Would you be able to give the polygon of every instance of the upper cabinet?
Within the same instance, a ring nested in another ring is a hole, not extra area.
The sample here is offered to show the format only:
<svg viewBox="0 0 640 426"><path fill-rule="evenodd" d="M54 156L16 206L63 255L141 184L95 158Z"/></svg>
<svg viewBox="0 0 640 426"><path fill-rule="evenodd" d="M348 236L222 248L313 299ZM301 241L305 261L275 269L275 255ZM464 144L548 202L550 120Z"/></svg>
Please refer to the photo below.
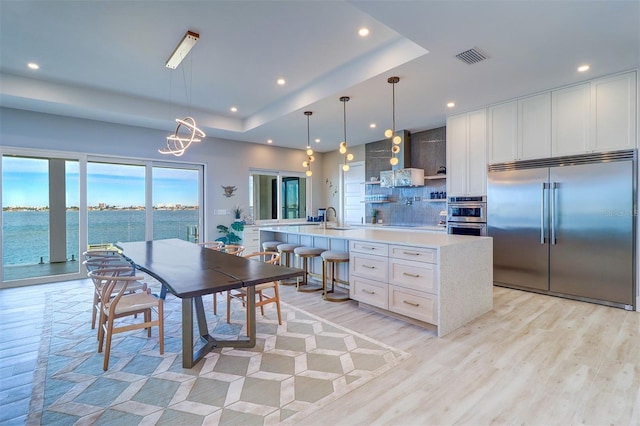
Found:
<svg viewBox="0 0 640 426"><path fill-rule="evenodd" d="M590 82L552 92L552 149L553 156L558 156L636 148L636 122L637 106L636 71L594 80Z"/></svg>
<svg viewBox="0 0 640 426"><path fill-rule="evenodd" d="M637 92L636 72L631 72L615 76L602 78L591 82L591 149L597 151L606 151L622 149L631 149L636 147L636 127L637 107L636 96Z"/></svg>
<svg viewBox="0 0 640 426"><path fill-rule="evenodd" d="M551 154L551 93L542 94L528 97L488 107L488 133L489 163L495 163L549 157Z"/></svg>
<svg viewBox="0 0 640 426"><path fill-rule="evenodd" d="M629 72L539 94L491 106L487 110L487 138L489 163L494 163L581 154L595 152L636 148L637 91L636 84L636 72Z"/></svg>
<svg viewBox="0 0 640 426"><path fill-rule="evenodd" d="M486 155L487 150L486 143L486 109L448 117L446 130L447 189L448 196L486 195L487 160Z"/></svg>
<svg viewBox="0 0 640 426"><path fill-rule="evenodd" d="M591 96L590 83L586 83L558 90L552 91L552 157L562 156L585 153L589 151L590 143L590 122Z"/></svg>

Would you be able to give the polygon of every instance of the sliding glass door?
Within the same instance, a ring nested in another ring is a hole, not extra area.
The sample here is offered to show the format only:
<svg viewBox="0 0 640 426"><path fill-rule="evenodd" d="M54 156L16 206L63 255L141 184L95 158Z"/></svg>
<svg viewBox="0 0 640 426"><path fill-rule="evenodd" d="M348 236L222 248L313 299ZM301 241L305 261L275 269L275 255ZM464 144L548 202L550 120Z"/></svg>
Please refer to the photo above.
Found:
<svg viewBox="0 0 640 426"><path fill-rule="evenodd" d="M197 242L204 223L202 208L203 200L203 166L165 162L141 161L79 155L59 158L55 152L15 150L0 148L2 152L0 167L2 207L0 287L34 284L71 279L83 278L82 253L90 247L125 242L175 238Z"/></svg>
<svg viewBox="0 0 640 426"><path fill-rule="evenodd" d="M79 273L79 161L61 158L44 158L9 155L2 155L2 282L75 273Z"/></svg>

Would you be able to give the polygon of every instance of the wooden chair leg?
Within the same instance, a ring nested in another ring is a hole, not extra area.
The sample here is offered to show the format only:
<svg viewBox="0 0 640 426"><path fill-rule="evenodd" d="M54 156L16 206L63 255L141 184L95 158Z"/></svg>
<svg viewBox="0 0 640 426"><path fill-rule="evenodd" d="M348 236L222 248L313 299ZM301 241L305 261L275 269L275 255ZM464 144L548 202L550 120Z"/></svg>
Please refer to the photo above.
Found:
<svg viewBox="0 0 640 426"><path fill-rule="evenodd" d="M280 301L278 285L277 282L274 287L274 293L276 301L275 303L276 305L278 320L279 325L282 325L281 311L280 306Z"/></svg>
<svg viewBox="0 0 640 426"><path fill-rule="evenodd" d="M108 370L110 352L113 328L113 318L109 317L107 321L106 328L107 326L106 335L106 343L105 347L104 356L103 370L106 371Z"/></svg>
<svg viewBox="0 0 640 426"><path fill-rule="evenodd" d="M261 289L260 291L258 291L260 306L261 315L264 316L264 305L262 304L263 302L263 294Z"/></svg>
<svg viewBox="0 0 640 426"><path fill-rule="evenodd" d="M92 310L92 316L91 329L95 329L98 305L99 301L97 293L94 291L93 305Z"/></svg>

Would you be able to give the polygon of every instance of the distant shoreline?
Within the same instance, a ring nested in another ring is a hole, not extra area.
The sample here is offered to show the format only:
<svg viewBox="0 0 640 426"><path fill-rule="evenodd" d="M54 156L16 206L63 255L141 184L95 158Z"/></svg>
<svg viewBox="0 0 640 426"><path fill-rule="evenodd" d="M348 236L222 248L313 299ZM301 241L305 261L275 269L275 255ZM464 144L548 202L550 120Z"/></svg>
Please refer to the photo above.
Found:
<svg viewBox="0 0 640 426"><path fill-rule="evenodd" d="M117 207L105 207L92 206L88 207L88 211L136 211L145 210L145 207L141 206ZM44 207L4 207L2 212L20 212L33 211L37 212L44 211L49 211L49 206ZM171 211L178 210L199 210L199 206L186 206L164 207L152 206L153 210L167 210ZM79 207L67 207L66 211L78 211Z"/></svg>

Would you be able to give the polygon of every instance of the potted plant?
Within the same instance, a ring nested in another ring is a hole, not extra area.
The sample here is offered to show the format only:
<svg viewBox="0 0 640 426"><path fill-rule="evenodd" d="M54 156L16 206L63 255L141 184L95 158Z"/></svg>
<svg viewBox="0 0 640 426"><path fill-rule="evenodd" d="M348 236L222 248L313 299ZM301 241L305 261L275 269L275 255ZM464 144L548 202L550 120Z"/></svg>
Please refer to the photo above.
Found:
<svg viewBox="0 0 640 426"><path fill-rule="evenodd" d="M244 223L239 221L231 223L230 227L223 225L218 225L217 228L220 234L221 233L225 235L216 239L216 241L221 241L226 245L233 244L237 244L241 242L242 238L237 234L233 231L242 232L244 229Z"/></svg>
<svg viewBox="0 0 640 426"><path fill-rule="evenodd" d="M377 223L377 219L379 212L379 210L377 209L372 209L372 224L376 224Z"/></svg>
<svg viewBox="0 0 640 426"><path fill-rule="evenodd" d="M234 207L233 212L235 219L241 219L241 216L243 212L243 209L239 206L238 205Z"/></svg>

